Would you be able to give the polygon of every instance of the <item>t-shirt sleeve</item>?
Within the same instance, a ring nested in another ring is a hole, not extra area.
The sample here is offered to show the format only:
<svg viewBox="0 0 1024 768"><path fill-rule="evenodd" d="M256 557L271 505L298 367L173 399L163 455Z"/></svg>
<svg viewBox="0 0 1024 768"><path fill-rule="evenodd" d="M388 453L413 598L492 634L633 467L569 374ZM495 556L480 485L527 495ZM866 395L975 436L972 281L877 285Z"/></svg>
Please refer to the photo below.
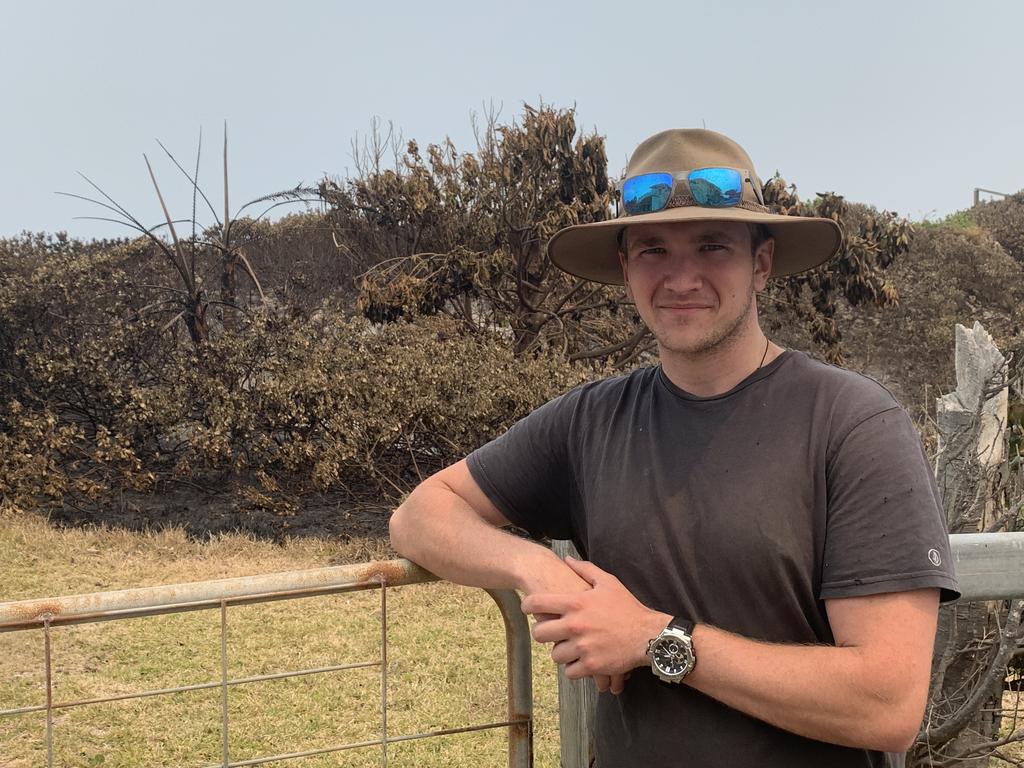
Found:
<svg viewBox="0 0 1024 768"><path fill-rule="evenodd" d="M827 470L828 506L820 598L826 599L939 587L943 602L959 598L946 525L934 477L919 436L906 412L897 405L857 423L842 439L829 460Z"/></svg>
<svg viewBox="0 0 1024 768"><path fill-rule="evenodd" d="M507 432L473 452L466 458L470 473L487 496L512 524L524 529L535 538L568 539L572 537L571 510L577 496L570 461L570 430L581 390L577 389L545 404L512 426Z"/></svg>

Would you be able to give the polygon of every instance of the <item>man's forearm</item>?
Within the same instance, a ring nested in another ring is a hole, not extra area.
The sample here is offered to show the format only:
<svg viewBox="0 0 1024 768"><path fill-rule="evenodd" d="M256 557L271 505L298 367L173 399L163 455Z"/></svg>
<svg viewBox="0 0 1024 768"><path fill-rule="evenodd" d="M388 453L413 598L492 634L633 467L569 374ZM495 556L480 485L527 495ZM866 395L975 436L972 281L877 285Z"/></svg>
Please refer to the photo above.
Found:
<svg viewBox="0 0 1024 768"><path fill-rule="evenodd" d="M735 709L801 735L828 742L883 751L902 751L913 739L920 724L926 697L939 591L919 590L912 592L865 596L825 601L837 645L773 644L743 637L700 623L692 633L697 666L683 682ZM645 653L649 639L656 637L672 617L643 606L614 576L589 563L569 560L570 567L593 587L579 594L535 594L523 600L523 609L530 613L556 615L560 618L534 626L535 640L553 643L552 660L565 666L569 678L623 673L650 663Z"/></svg>
<svg viewBox="0 0 1024 768"><path fill-rule="evenodd" d="M909 690L907 666L916 663L910 654L884 662L859 648L824 645L773 644L742 637L708 625L696 625L693 635L697 664L684 683L726 705L791 732L822 741L850 746L896 752L904 751L916 733L923 713L924 691ZM638 623L639 635L655 637L673 617L653 611ZM634 656L632 664L645 667L650 660L642 652Z"/></svg>
<svg viewBox="0 0 1024 768"><path fill-rule="evenodd" d="M440 577L461 584L486 588L512 588L527 592L553 590L578 591L586 586L559 558L547 548L496 527L481 518L468 503L442 483L428 479L415 490L393 515L390 525L392 544L399 553Z"/></svg>
<svg viewBox="0 0 1024 768"><path fill-rule="evenodd" d="M725 704L784 729L826 742L898 752L905 750L914 737L923 712L924 696L905 689L902 659L887 669L860 649L852 647L769 644L740 637L712 627L698 626L693 634L698 663L686 683Z"/></svg>

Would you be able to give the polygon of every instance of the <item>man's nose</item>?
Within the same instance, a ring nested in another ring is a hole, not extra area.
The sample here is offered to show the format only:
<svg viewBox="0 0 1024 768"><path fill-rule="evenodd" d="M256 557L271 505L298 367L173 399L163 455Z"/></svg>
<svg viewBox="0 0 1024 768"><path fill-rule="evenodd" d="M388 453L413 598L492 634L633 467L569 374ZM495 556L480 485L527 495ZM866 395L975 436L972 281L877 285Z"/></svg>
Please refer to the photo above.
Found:
<svg viewBox="0 0 1024 768"><path fill-rule="evenodd" d="M665 287L677 292L686 292L698 290L703 286L703 274L698 261L687 254L676 254L665 261L665 271L662 282Z"/></svg>

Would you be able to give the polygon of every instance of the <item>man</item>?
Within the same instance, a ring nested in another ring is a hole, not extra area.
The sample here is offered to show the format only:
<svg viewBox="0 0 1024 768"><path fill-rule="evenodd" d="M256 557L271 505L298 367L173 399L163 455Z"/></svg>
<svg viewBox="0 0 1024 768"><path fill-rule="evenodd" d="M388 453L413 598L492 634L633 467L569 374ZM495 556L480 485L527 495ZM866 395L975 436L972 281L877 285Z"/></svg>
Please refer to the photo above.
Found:
<svg viewBox="0 0 1024 768"><path fill-rule="evenodd" d="M582 386L543 406L496 440L422 483L392 517L392 541L398 551L444 578L471 585L522 590L524 610L537 618L533 633L571 678L593 676L600 690L595 734L599 768L674 766L897 766L918 730L926 698L938 602L957 597L946 533L930 468L910 419L885 389L863 376L822 364L769 342L759 325L755 296L771 278L812 268L836 254L842 240L838 225L829 220L772 215L764 205L754 165L735 141L706 130L671 130L641 143L628 165L621 214L614 220L562 229L548 245L553 262L570 273L602 282L622 282L657 341L661 366ZM500 530L511 522L538 537L571 538L587 561L560 560L545 547Z"/></svg>

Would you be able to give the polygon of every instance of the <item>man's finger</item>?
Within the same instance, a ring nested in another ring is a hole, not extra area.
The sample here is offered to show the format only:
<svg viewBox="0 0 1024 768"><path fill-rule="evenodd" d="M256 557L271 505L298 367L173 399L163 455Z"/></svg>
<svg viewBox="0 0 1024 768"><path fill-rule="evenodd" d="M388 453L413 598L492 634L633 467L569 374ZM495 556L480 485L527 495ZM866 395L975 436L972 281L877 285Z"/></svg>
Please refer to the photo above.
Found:
<svg viewBox="0 0 1024 768"><path fill-rule="evenodd" d="M595 586L607 573L591 562L580 560L567 556L565 559L566 564L578 575L592 586Z"/></svg>
<svg viewBox="0 0 1024 768"><path fill-rule="evenodd" d="M608 688L612 694L617 695L623 691L625 682L629 675L628 672L624 674L617 674L609 676Z"/></svg>
<svg viewBox="0 0 1024 768"><path fill-rule="evenodd" d="M612 685L612 676L598 674L593 677L598 692L603 692L609 689ZM616 692L612 686L612 693L616 693Z"/></svg>
<svg viewBox="0 0 1024 768"><path fill-rule="evenodd" d="M564 622L557 619L542 621L544 622L535 623L531 633L535 641L540 643L559 642L569 639L570 635Z"/></svg>
<svg viewBox="0 0 1024 768"><path fill-rule="evenodd" d="M564 671L567 678L572 680L581 679L589 676L577 659L564 665Z"/></svg>
<svg viewBox="0 0 1024 768"><path fill-rule="evenodd" d="M574 645L567 641L562 641L554 644L550 653L551 660L557 664L564 665L574 664L579 661L579 654Z"/></svg>
<svg viewBox="0 0 1024 768"><path fill-rule="evenodd" d="M562 615L577 605L578 599L574 594L535 594L524 597L521 604L521 611L526 614L551 614Z"/></svg>

